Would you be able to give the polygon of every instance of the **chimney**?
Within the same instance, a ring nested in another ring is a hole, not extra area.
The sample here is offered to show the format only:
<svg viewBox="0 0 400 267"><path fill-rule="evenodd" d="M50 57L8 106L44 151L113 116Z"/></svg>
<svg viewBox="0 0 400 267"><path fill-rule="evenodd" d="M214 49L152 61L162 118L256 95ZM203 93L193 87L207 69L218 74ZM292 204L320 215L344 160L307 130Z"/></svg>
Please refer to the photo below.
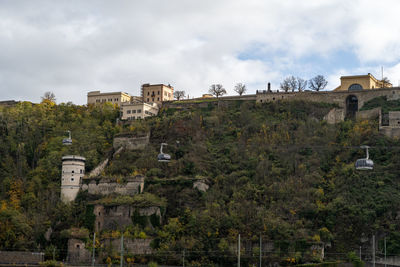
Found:
<svg viewBox="0 0 400 267"><path fill-rule="evenodd" d="M269 81L268 84L268 92L271 92L271 85Z"/></svg>

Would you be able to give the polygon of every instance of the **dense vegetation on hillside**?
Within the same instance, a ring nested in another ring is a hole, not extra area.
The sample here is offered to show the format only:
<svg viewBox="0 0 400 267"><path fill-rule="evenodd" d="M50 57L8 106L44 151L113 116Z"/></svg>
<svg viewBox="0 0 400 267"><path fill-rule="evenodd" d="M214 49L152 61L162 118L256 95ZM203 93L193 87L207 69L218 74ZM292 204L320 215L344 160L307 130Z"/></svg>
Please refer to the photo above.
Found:
<svg viewBox="0 0 400 267"><path fill-rule="evenodd" d="M326 253L328 258L337 258L365 244L360 241L375 234L378 238L385 235L388 239L389 254L400 253L400 240L397 214L400 203L400 171L397 167L400 159L399 142L379 135L376 121L345 121L336 125L329 125L322 119L331 107L326 104L299 102L269 103L260 105L247 101L230 102L223 104L210 101L205 107L177 108L163 109L157 117L123 126L114 126L118 111L111 106L83 107L65 104L55 105L46 102L39 105L21 103L14 107L2 109L0 120L0 179L1 184L0 235L0 249L19 249L54 246L65 249L65 240L60 232L73 226L93 229L87 197L82 193L75 204L65 205L59 201L61 156L67 154L78 154L87 157L87 171L91 170L109 152L114 134L126 132L136 133L151 132L151 143L145 151L126 151L113 158L103 174L123 177L138 174L146 175L145 192L167 200L162 226L155 229L143 228L138 231L154 238L153 246L157 249L157 260L177 264L180 260L180 252L187 251L187 261L200 266L217 263L228 266L236 261L233 251L238 235L253 248L254 256L259 236L278 245L282 253L270 256L280 261L289 256L294 258L293 263L313 259L302 254L292 254L308 244L331 244ZM374 171L363 172L354 170L355 159L365 156L358 147L361 143L372 146L370 154L376 165ZM172 155L173 160L167 164L156 161L160 142L167 142L166 152ZM192 179L204 180L211 188L203 194L192 188ZM66 130L73 131L74 144L70 147L63 146L61 141ZM49 226L54 231L49 241L43 237ZM248 263L258 258L248 256Z"/></svg>

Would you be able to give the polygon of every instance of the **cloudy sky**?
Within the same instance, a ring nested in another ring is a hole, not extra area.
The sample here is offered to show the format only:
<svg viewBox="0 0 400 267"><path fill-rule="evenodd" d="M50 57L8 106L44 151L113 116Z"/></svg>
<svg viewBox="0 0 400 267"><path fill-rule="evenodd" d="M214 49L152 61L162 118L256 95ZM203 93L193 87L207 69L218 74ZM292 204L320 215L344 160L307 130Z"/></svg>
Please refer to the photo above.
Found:
<svg viewBox="0 0 400 267"><path fill-rule="evenodd" d="M175 90L183 90L193 98L207 92L210 84L222 83L229 93L234 95L233 86L240 81L248 86L248 94L265 88L267 83L271 81L273 89L277 89L281 81L290 74L308 79L320 74L324 75L329 81L327 89L331 90L338 86L340 76L371 73L380 79L382 66L386 75L396 87L400 80L400 24L398 20L400 1L396 0L238 0L95 0L42 0L0 0L0 100L27 100L40 103L40 97L47 91L54 91L58 103L71 101L77 104L85 104L87 91L124 91L134 95L140 95L140 85L144 83L161 83L174 85Z"/></svg>

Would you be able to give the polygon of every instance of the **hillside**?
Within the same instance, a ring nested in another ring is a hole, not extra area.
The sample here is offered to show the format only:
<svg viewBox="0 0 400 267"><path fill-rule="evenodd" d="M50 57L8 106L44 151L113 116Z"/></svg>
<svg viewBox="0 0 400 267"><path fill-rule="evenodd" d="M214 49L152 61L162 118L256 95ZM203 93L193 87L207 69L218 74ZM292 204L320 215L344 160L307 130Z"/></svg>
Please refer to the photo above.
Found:
<svg viewBox="0 0 400 267"><path fill-rule="evenodd" d="M347 121L334 125L327 124L323 119L332 105L301 102L272 103L259 105L245 101L233 101L225 104L210 103L204 107L173 108L163 109L158 116L124 126L114 126L119 111L110 106L93 107L89 108L65 104L58 105L21 103L14 107L1 109L0 169L1 197L0 224L0 249L4 250L58 247L60 260L65 254L66 244L62 232L72 226L93 229L93 216L90 204L93 199L82 193L73 205L62 204L59 199L61 156L68 154L78 154L87 158L86 173L94 168L110 152L113 136L117 133L141 133L151 131L150 144L145 151L126 151L114 157L105 170L103 175L120 177L141 174L146 176L144 197L166 201L162 224L154 229L138 225L125 231L140 232L154 238L153 246L160 262L175 264L180 261L180 252L185 250L192 265L205 266L213 263L229 266L235 262L235 255L229 250L237 241L238 233L246 243L257 243L259 236L278 244L282 254L270 256L282 261L290 255L298 263L310 261L301 254L291 255L290 251L302 251L300 247L320 243L329 244L325 254L328 259L344 258L347 253L366 245L359 240L373 236L387 237L389 254L400 254L400 240L397 215L400 202L400 171L397 167L400 159L400 142L381 136L378 132L378 121ZM371 145L370 155L376 165L373 171L363 172L354 170L355 159L364 157L364 152L356 147L362 144ZM160 142L169 143L165 150L174 159L167 163L157 162ZM200 192L192 187L192 179L202 180L210 186L208 191ZM68 148L61 143L66 130L72 130L74 144ZM50 226L53 231L48 241L43 236ZM163 257L165 251L173 255L168 258ZM255 259L248 256L247 261L251 262Z"/></svg>

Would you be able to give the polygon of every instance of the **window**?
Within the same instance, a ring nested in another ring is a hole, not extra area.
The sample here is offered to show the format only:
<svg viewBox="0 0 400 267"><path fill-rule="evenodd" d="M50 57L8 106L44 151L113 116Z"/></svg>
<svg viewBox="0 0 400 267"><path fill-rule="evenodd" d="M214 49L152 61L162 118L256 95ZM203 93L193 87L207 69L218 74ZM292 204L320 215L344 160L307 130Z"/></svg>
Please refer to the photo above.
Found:
<svg viewBox="0 0 400 267"><path fill-rule="evenodd" d="M147 92L148 97L150 94L150 92Z"/></svg>
<svg viewBox="0 0 400 267"><path fill-rule="evenodd" d="M147 102L149 102L149 98L147 98Z"/></svg>
<svg viewBox="0 0 400 267"><path fill-rule="evenodd" d="M157 100L158 101L161 99L158 97Z"/></svg>
<svg viewBox="0 0 400 267"><path fill-rule="evenodd" d="M127 114L131 114L131 110L127 110Z"/></svg>
<svg viewBox="0 0 400 267"><path fill-rule="evenodd" d="M100 99L96 99L96 103L99 103L100 101Z"/></svg>
<svg viewBox="0 0 400 267"><path fill-rule="evenodd" d="M135 116L132 116L132 119L135 119Z"/></svg>
<svg viewBox="0 0 400 267"><path fill-rule="evenodd" d="M71 181L74 181L74 178L71 178Z"/></svg>
<svg viewBox="0 0 400 267"><path fill-rule="evenodd" d="M167 92L164 92L164 96L167 96Z"/></svg>
<svg viewBox="0 0 400 267"><path fill-rule="evenodd" d="M154 98L152 98L153 103L154 102Z"/></svg>
<svg viewBox="0 0 400 267"><path fill-rule="evenodd" d="M74 170L72 170L72 173L74 173Z"/></svg>
<svg viewBox="0 0 400 267"><path fill-rule="evenodd" d="M160 91L158 91L158 95L160 95Z"/></svg>
<svg viewBox="0 0 400 267"><path fill-rule="evenodd" d="M139 109L138 108L137 113L141 113L141 109Z"/></svg>
<svg viewBox="0 0 400 267"><path fill-rule="evenodd" d="M363 87L359 84L353 84L347 89L350 91L356 91L363 90Z"/></svg>
<svg viewBox="0 0 400 267"><path fill-rule="evenodd" d="M83 169L80 169L80 173L82 174L83 173Z"/></svg>
<svg viewBox="0 0 400 267"><path fill-rule="evenodd" d="M79 243L78 245L77 243L76 248L78 248L79 250L80 246Z"/></svg>
<svg viewBox="0 0 400 267"><path fill-rule="evenodd" d="M136 110L132 110L132 113L136 113Z"/></svg>
<svg viewBox="0 0 400 267"><path fill-rule="evenodd" d="M168 97L171 97L171 93L168 93Z"/></svg>

